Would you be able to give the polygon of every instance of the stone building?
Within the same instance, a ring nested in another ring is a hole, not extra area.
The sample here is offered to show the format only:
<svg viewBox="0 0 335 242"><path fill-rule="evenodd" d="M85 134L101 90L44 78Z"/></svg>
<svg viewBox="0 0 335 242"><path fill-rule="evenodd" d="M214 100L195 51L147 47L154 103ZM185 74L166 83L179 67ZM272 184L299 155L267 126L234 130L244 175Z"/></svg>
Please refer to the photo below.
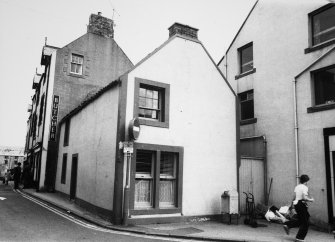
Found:
<svg viewBox="0 0 335 242"><path fill-rule="evenodd" d="M19 162L22 164L23 164L24 158L24 148L22 147L16 147L2 146L4 147L0 147L0 177L1 179L4 178L5 172L9 169L11 169L15 167Z"/></svg>
<svg viewBox="0 0 335 242"><path fill-rule="evenodd" d="M48 190L53 190L57 160L57 153L59 137L58 122L70 111L110 82L133 67L132 63L114 40L113 21L104 17L99 13L90 15L89 24L87 28L87 33L61 48L51 46L46 44L42 49L41 64L44 72L40 74L36 73L33 82L33 88L35 92L29 112L27 139L26 145L27 161L30 164L36 186L37 189Z"/></svg>

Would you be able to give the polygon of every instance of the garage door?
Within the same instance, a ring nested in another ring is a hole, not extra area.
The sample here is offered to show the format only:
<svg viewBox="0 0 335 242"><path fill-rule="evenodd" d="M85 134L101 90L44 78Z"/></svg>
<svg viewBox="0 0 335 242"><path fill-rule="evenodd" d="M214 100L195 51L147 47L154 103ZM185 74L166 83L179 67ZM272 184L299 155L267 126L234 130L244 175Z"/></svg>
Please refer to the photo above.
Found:
<svg viewBox="0 0 335 242"><path fill-rule="evenodd" d="M254 195L255 205L258 203L264 203L265 199L264 190L264 160L262 159L245 158L241 158L241 165L239 169L239 187L240 195L239 193L240 201L240 212L244 215L246 208L246 195L242 192L251 193Z"/></svg>

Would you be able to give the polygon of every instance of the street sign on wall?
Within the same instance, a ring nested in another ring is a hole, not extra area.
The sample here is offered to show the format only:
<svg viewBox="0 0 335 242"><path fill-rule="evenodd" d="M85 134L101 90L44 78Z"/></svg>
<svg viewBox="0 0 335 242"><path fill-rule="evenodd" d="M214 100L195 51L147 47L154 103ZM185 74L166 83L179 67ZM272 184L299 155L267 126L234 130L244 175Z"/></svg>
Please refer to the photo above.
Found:
<svg viewBox="0 0 335 242"><path fill-rule="evenodd" d="M58 113L59 97L58 95L54 95L52 107L51 121L50 134L50 141L55 141L56 139L56 133L57 125Z"/></svg>
<svg viewBox="0 0 335 242"><path fill-rule="evenodd" d="M133 142L123 142L123 152L126 153L130 153L132 154L134 150L133 146Z"/></svg>
<svg viewBox="0 0 335 242"><path fill-rule="evenodd" d="M131 140L135 140L138 139L140 132L140 123L138 118L135 118L130 121L128 129L129 137Z"/></svg>

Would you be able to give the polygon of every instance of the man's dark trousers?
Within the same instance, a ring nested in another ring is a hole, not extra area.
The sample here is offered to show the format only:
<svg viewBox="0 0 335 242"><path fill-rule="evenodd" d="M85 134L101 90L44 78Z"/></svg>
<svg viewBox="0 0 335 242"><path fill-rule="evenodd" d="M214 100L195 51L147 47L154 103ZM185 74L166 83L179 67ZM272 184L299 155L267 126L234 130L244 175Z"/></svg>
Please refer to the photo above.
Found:
<svg viewBox="0 0 335 242"><path fill-rule="evenodd" d="M308 231L309 223L309 218L310 216L308 212L307 206L303 201L299 200L297 204L294 206L297 213L298 219L299 220L291 220L284 223L290 228L299 227L298 234L297 232L296 238L302 240L306 237Z"/></svg>

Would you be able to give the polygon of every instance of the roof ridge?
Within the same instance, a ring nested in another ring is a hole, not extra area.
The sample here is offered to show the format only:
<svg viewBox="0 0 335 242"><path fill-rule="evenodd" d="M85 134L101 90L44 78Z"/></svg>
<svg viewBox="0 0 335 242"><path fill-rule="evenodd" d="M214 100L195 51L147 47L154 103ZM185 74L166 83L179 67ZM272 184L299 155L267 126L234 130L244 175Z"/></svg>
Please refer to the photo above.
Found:
<svg viewBox="0 0 335 242"><path fill-rule="evenodd" d="M116 79L105 86L100 88L97 92L87 98L84 99L77 107L73 109L60 120L59 124L63 123L65 120L75 115L89 104L95 100L105 92L110 89L122 82L118 79Z"/></svg>
<svg viewBox="0 0 335 242"><path fill-rule="evenodd" d="M233 39L226 51L225 55L223 55L223 56L217 64L217 65L221 65L220 64L224 58L227 54L229 50L235 41L237 37L241 31L248 19L253 11L255 7L259 1L260 0L256 0L255 4L253 6L249 12L247 16L239 29Z"/></svg>
<svg viewBox="0 0 335 242"><path fill-rule="evenodd" d="M327 51L320 56L304 69L297 75L294 77L295 79L299 78L302 74L308 70L317 63L324 58L333 51L335 50L335 45L332 47Z"/></svg>

